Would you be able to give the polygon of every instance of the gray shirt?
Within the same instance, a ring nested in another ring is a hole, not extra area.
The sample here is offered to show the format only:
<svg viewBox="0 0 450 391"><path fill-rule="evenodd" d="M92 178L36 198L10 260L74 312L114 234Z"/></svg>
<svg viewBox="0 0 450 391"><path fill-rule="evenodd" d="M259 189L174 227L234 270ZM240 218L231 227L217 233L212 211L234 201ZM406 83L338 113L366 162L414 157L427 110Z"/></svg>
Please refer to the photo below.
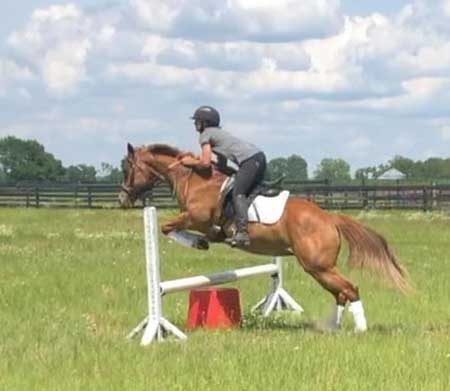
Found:
<svg viewBox="0 0 450 391"><path fill-rule="evenodd" d="M250 158L261 151L257 147L250 143L241 140L223 129L216 127L207 127L199 136L200 145L210 144L213 152L217 154L225 157L238 165L239 165L244 161Z"/></svg>

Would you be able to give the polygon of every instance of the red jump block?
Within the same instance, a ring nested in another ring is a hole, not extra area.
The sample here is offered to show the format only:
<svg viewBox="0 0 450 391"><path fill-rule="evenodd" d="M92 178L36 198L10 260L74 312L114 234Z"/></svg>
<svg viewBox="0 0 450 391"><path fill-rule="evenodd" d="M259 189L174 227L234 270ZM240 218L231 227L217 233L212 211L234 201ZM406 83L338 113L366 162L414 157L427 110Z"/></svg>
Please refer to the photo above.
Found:
<svg viewBox="0 0 450 391"><path fill-rule="evenodd" d="M235 288L210 288L206 289L194 289L190 291L188 318L186 327L189 329L194 329L198 327L203 327L212 329L219 328L226 328L239 327L242 317L239 290Z"/></svg>

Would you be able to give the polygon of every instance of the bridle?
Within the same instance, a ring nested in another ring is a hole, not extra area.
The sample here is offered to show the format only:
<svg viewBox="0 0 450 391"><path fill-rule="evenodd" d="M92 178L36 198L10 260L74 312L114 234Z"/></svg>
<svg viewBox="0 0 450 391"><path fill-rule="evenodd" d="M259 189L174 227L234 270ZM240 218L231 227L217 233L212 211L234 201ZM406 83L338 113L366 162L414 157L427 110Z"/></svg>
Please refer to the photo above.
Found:
<svg viewBox="0 0 450 391"><path fill-rule="evenodd" d="M131 175L130 185L126 186L125 184L121 186L121 190L127 194L131 198L136 198L145 191L150 189L159 181L163 182L166 181L166 178L149 164L147 164L145 169L138 163L130 161L131 170L130 177ZM141 171L145 173L148 171L154 175L154 179L144 185L134 187L134 178L136 169ZM194 170L190 169L189 177L186 181L185 187L183 193L183 198L186 199L187 193L189 189L189 180ZM171 171L181 164L182 164L181 159L179 159L172 163L168 167L168 171ZM174 180L173 187L174 194L176 191L177 185L178 185L176 180Z"/></svg>
<svg viewBox="0 0 450 391"><path fill-rule="evenodd" d="M146 171L140 164L133 162L129 165L132 167L130 175L131 177L131 182L130 186L126 186L125 184L121 186L121 190L127 194L130 198L137 197L142 193L148 189L150 189L154 186L157 181L165 181L165 177L148 164L147 166L148 170L153 174L155 178L148 183L135 187L134 182L135 170L137 169L145 173Z"/></svg>

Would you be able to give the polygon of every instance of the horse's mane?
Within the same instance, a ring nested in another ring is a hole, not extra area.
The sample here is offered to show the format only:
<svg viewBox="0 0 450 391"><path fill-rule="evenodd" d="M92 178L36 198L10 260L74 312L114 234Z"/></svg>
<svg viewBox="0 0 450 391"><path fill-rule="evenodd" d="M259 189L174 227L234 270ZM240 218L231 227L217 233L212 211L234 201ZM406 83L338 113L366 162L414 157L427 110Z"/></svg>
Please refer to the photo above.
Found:
<svg viewBox="0 0 450 391"><path fill-rule="evenodd" d="M176 157L182 153L180 150L174 147L164 144L152 144L154 145L149 145L146 147L148 151L154 154L162 154L167 155L172 157Z"/></svg>

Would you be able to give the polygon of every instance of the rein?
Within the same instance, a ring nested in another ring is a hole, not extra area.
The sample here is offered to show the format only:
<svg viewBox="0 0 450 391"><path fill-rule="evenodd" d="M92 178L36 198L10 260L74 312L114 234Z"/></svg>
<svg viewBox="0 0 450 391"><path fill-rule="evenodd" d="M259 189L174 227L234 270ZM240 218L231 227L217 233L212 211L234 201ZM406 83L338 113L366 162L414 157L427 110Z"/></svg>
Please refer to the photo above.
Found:
<svg viewBox="0 0 450 391"><path fill-rule="evenodd" d="M168 166L168 170L170 171L174 168L181 164L183 162L180 160L176 160L176 161L172 163Z"/></svg>
<svg viewBox="0 0 450 391"><path fill-rule="evenodd" d="M186 203L187 196L189 188L190 180L194 170L191 168L185 167L189 169L189 173L185 183L184 190L182 195L184 203ZM171 163L168 167L168 171L171 171L175 168L179 166L183 162L180 160L176 160L175 162ZM177 192L178 182L176 178L174 178L173 191L173 195L176 195Z"/></svg>
<svg viewBox="0 0 450 391"><path fill-rule="evenodd" d="M144 186L140 186L139 188L130 188L124 185L120 188L129 196L136 196L144 190L151 189L158 180L164 182L169 179L149 164L145 164L145 168L135 161L134 165L135 169L144 172L149 172L155 177ZM187 175L174 173L171 185L172 185L172 196L178 195L181 202L185 204L189 190L190 184L190 180L194 171L192 168L186 167L189 171ZM169 173L182 164L182 161L178 159L167 166L167 173ZM185 179L184 189L179 189L179 183L183 179Z"/></svg>

